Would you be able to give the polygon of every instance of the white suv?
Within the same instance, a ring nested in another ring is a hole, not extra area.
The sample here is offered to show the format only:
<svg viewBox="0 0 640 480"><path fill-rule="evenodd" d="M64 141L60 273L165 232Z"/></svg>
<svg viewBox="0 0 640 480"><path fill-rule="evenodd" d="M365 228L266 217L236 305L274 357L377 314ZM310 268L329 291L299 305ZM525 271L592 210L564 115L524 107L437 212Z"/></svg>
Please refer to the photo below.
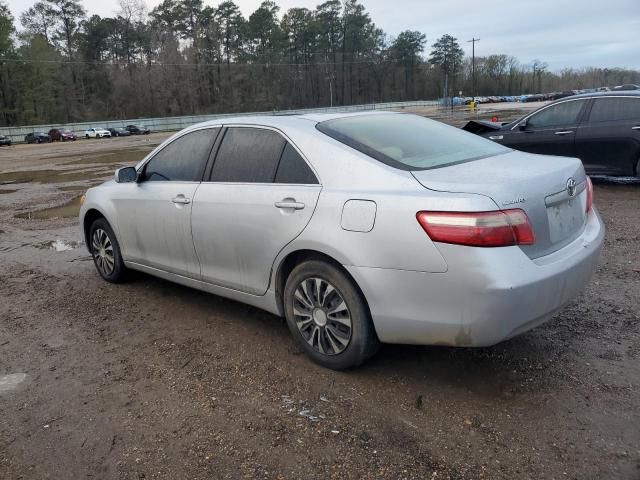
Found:
<svg viewBox="0 0 640 480"><path fill-rule="evenodd" d="M85 131L85 136L87 139L90 138L96 138L111 137L111 133L107 130L98 128L90 128L86 130Z"/></svg>

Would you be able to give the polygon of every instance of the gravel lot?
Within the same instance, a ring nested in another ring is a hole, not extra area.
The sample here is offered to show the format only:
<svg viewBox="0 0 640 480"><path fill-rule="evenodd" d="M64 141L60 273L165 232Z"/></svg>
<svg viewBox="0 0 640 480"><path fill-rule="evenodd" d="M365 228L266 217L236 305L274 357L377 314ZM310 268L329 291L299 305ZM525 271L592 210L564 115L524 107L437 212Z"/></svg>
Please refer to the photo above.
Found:
<svg viewBox="0 0 640 480"><path fill-rule="evenodd" d="M388 479L640 479L640 185L597 184L594 197L608 228L604 251L594 280L586 292L545 326L494 347L480 349L386 346L372 361L357 370L338 373L313 365L294 344L283 322L269 313L140 274L125 285L110 285L99 278L85 249L76 217L78 197L87 186L111 175L117 164L132 164L166 136L158 135L46 145L23 145L0 149L0 479L80 478L131 479L153 478Z"/></svg>

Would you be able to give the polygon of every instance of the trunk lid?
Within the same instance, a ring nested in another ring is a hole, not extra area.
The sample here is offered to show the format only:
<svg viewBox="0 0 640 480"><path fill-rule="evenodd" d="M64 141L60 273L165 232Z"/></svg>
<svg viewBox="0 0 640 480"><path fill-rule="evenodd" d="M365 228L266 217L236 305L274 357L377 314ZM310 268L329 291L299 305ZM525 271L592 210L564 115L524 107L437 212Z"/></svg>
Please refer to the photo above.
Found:
<svg viewBox="0 0 640 480"><path fill-rule="evenodd" d="M581 161L575 158L560 157L530 154L516 151L511 151L507 153L445 167L411 172L417 181L427 189L444 192L480 194L491 198L500 210L520 208L526 212L534 231L535 245L519 247L531 258L537 258L551 253L563 247L580 235L586 222L586 176Z"/></svg>

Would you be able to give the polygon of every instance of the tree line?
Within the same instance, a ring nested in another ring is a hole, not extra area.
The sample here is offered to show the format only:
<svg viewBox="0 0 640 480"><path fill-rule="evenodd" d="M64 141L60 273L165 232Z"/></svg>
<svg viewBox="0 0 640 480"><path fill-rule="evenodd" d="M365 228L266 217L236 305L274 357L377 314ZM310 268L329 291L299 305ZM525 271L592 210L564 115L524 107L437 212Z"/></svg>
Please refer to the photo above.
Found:
<svg viewBox="0 0 640 480"><path fill-rule="evenodd" d="M148 13L142 0L121 0L115 17L88 16L80 0L39 0L19 16L19 29L7 6L0 1L0 126L182 115L206 113L280 110L284 109L435 98L459 93L485 95L506 95L591 87L623 83L640 83L640 72L618 69L588 69L551 72L542 61L527 65L506 54L475 58L475 75L456 38L448 34L434 40L428 50L426 33L408 30L391 37L377 27L359 0L328 0L313 9L292 8L283 13L274 1L266 0L246 19L233 1L226 0L213 7L200 0L165 0Z"/></svg>

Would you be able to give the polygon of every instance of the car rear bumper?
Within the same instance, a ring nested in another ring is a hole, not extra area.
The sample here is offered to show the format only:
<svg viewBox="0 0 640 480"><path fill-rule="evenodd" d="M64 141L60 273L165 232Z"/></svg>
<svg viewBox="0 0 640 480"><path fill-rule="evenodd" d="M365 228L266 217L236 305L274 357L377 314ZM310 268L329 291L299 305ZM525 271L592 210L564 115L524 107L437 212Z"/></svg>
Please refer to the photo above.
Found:
<svg viewBox="0 0 640 480"><path fill-rule="evenodd" d="M577 296L588 283L595 269L604 238L604 226L595 208L589 215L582 235L568 245L550 255L532 260L518 247L494 248L473 248L453 245L437 244L447 263L447 273L432 273L387 269L345 266L361 288L368 302L377 334L381 342L412 344L463 346L489 346L534 328L549 319L560 309Z"/></svg>

